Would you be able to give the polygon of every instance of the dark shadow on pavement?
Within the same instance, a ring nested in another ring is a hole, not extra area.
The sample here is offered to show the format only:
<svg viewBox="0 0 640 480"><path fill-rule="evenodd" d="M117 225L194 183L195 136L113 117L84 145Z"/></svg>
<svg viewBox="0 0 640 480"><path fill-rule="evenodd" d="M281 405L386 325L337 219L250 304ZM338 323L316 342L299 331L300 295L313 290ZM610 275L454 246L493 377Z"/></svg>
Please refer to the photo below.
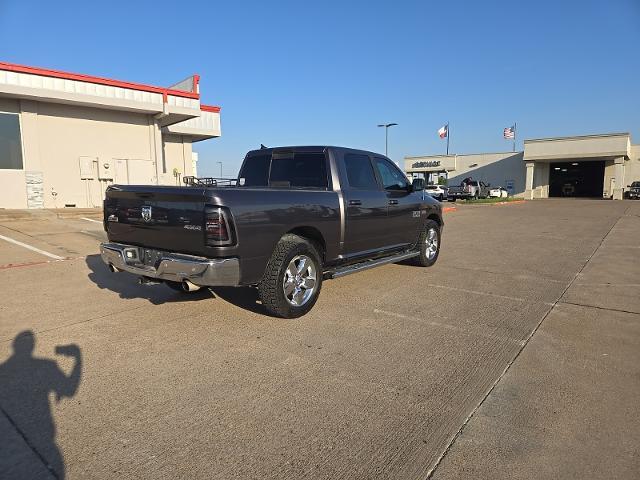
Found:
<svg viewBox="0 0 640 480"><path fill-rule="evenodd" d="M267 316L271 316L264 306L259 302L257 289L250 287L212 287L213 293L218 297L238 307L251 311L251 312Z"/></svg>
<svg viewBox="0 0 640 480"><path fill-rule="evenodd" d="M112 273L103 262L100 255L88 255L85 260L87 265L91 271L88 275L89 279L95 283L99 288L110 290L119 294L120 298L126 299L143 298L156 305L171 302L178 302L195 301L213 297L211 293L208 289L204 288L196 292L186 293L176 291L163 284L159 285L139 285L137 276L126 272Z"/></svg>
<svg viewBox="0 0 640 480"><path fill-rule="evenodd" d="M62 455L55 441L56 432L49 397L53 392L56 404L65 398L72 398L76 393L80 383L82 367L81 352L77 345L56 346L55 350L56 354L74 358L74 364L69 376L60 368L55 360L34 357L35 337L33 331L23 331L13 339L13 354L0 367L0 440L0 478L41 478L45 477L61 479L65 478L65 467Z"/></svg>

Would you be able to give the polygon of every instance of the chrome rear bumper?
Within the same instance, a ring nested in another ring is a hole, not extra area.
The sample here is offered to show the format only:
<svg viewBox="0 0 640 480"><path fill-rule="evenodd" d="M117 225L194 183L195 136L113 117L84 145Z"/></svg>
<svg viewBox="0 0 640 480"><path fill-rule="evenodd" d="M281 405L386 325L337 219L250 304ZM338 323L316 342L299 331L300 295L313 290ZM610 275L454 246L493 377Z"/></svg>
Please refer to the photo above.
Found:
<svg viewBox="0 0 640 480"><path fill-rule="evenodd" d="M239 260L235 258L214 259L162 251L129 245L114 243L101 243L100 248L102 260L116 271L125 271L145 277L178 282L186 280L198 286L238 286L240 279L240 271Z"/></svg>

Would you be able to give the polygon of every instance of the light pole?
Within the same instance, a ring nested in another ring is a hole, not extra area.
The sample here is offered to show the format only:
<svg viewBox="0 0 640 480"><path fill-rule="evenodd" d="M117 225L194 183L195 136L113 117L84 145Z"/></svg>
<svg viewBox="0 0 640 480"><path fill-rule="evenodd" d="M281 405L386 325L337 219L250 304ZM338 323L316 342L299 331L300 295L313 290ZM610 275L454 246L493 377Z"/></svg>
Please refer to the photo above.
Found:
<svg viewBox="0 0 640 480"><path fill-rule="evenodd" d="M399 125L396 123L389 123L387 124L379 124L376 126L380 127L384 127L385 129L385 156L389 157L388 156L388 128L394 126Z"/></svg>
<svg viewBox="0 0 640 480"><path fill-rule="evenodd" d="M223 175L222 174L222 162L220 161L216 162L220 165L220 177L221 179Z"/></svg>

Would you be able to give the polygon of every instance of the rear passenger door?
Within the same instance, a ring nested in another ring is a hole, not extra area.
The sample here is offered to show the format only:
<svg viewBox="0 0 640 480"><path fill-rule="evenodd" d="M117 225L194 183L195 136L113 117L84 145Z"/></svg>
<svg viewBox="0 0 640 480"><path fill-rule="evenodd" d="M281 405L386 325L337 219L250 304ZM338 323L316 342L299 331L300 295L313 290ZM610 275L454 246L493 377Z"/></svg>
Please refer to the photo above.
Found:
<svg viewBox="0 0 640 480"><path fill-rule="evenodd" d="M386 222L388 201L386 192L379 185L370 157L366 154L354 153L346 153L343 158L343 171L345 175L341 184L344 198L346 215L345 221L344 250L345 257L351 257L365 254L369 251L381 249L390 244Z"/></svg>
<svg viewBox="0 0 640 480"><path fill-rule="evenodd" d="M380 181L383 185L388 205L388 213L387 228L389 232L389 242L395 245L415 243L419 229L422 223L420 212L421 202L421 197L410 190L408 180L402 171L391 161L382 157L374 157L374 162Z"/></svg>

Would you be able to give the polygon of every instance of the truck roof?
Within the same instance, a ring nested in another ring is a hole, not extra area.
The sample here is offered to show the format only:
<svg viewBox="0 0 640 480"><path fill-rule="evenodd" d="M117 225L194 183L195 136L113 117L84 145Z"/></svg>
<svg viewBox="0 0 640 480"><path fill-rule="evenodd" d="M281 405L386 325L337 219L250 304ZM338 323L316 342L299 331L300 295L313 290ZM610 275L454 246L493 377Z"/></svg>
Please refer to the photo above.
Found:
<svg viewBox="0 0 640 480"><path fill-rule="evenodd" d="M291 152L323 152L329 149L337 151L348 151L354 153L358 153L370 155L374 155L386 158L388 158L383 154L364 150L345 147L326 145L322 145L308 146L301 145L297 146L281 146L258 149L249 151L247 155L256 153Z"/></svg>

